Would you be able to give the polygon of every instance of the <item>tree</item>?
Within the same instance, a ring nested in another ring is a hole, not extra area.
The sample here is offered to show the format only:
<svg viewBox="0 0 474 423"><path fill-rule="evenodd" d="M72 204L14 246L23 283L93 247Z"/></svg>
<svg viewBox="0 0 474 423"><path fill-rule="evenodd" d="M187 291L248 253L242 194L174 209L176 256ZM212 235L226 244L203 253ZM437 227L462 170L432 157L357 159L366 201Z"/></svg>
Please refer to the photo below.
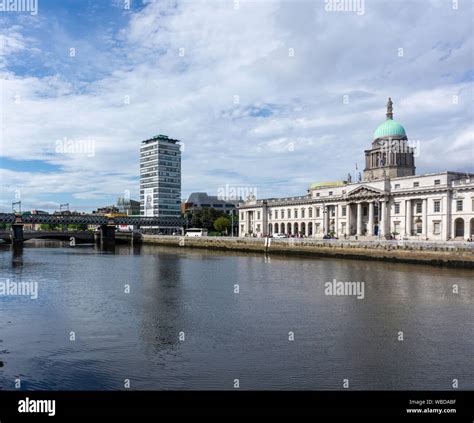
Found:
<svg viewBox="0 0 474 423"><path fill-rule="evenodd" d="M216 230L227 234L231 226L231 222L230 219L224 216L220 216L222 217L219 217L215 220L213 225Z"/></svg>
<svg viewBox="0 0 474 423"><path fill-rule="evenodd" d="M85 224L68 224L67 227L67 229L72 230L76 230L80 231L83 230L87 230L87 225Z"/></svg>
<svg viewBox="0 0 474 423"><path fill-rule="evenodd" d="M40 229L46 231L50 230L54 230L60 225L56 224L41 224L40 227Z"/></svg>
<svg viewBox="0 0 474 423"><path fill-rule="evenodd" d="M190 226L194 228L201 228L202 226L202 222L201 218L202 214L202 210L196 210L192 215L191 220L191 224Z"/></svg>
<svg viewBox="0 0 474 423"><path fill-rule="evenodd" d="M207 229L209 231L215 231L214 222L219 218L225 216L225 214L223 211L219 211L213 208L201 208L201 209L194 210L190 219L190 227Z"/></svg>

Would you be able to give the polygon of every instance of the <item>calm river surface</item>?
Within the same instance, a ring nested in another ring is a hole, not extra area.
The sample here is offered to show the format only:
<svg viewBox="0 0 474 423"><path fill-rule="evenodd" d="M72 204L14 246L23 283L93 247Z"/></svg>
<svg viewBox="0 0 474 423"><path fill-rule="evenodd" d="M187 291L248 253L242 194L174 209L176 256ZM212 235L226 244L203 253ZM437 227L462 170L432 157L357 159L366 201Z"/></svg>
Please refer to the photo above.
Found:
<svg viewBox="0 0 474 423"><path fill-rule="evenodd" d="M342 389L343 379L349 379L350 388L358 390L451 389L453 379L459 379L459 389L474 389L474 271L354 260L265 257L261 255L220 253L148 246L137 247L117 246L112 253L90 246L71 248L57 242L37 241L26 243L23 250L13 254L10 246L0 246L0 281L38 283L38 298L0 295L0 378L0 389L15 389L15 379L22 379L22 389L59 390L115 390L124 388L124 379L130 379L131 389L233 389L236 378L242 389ZM365 297L325 295L325 283L332 280L365 282ZM458 285L459 294L453 293L453 283ZM75 332L75 341L70 340L70 332ZM400 330L404 339L398 340Z"/></svg>

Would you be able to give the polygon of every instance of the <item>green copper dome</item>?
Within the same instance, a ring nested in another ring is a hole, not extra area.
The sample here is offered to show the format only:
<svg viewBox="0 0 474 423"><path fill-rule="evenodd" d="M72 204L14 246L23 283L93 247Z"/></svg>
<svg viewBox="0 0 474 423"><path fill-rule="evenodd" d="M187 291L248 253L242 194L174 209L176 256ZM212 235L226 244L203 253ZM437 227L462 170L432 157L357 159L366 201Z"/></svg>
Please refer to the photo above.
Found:
<svg viewBox="0 0 474 423"><path fill-rule="evenodd" d="M379 125L374 134L374 139L383 137L396 136L406 136L405 130L401 124L396 121L392 119L388 119L380 125Z"/></svg>

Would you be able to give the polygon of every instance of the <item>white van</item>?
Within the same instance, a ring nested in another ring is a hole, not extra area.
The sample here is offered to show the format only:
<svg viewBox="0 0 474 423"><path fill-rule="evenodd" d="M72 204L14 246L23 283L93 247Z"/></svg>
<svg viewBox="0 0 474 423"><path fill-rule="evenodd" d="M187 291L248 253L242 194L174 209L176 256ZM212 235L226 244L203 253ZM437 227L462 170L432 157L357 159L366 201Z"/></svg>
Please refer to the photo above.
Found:
<svg viewBox="0 0 474 423"><path fill-rule="evenodd" d="M208 235L208 231L206 229L200 228L189 228L186 233L186 236L191 237L201 237L206 236Z"/></svg>

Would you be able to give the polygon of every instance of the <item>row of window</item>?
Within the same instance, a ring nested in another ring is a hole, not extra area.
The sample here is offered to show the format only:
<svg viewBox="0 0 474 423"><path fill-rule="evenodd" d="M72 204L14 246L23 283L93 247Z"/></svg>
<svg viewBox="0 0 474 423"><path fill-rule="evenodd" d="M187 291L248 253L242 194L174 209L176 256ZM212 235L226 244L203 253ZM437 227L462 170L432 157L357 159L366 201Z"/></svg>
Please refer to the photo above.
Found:
<svg viewBox="0 0 474 423"><path fill-rule="evenodd" d="M412 235L421 235L423 232L423 226L421 221L415 223L414 229L412 229L411 234ZM440 235L441 233L441 221L434 221L433 224L433 229L432 233L435 235ZM399 222L394 222L393 231L396 235L401 233L401 223Z"/></svg>
<svg viewBox="0 0 474 423"><path fill-rule="evenodd" d="M160 186L160 189L155 189L154 194L154 198L158 198L160 195L164 193L173 194L176 196L180 196L181 194L180 190L179 189L161 188ZM144 196L144 190L140 190L140 197L143 198Z"/></svg>
<svg viewBox="0 0 474 423"><path fill-rule="evenodd" d="M333 195L333 191L329 191L328 194L328 196L332 196ZM316 197L320 197L320 193L318 191L315 195ZM341 194L343 195L346 194L346 190L342 190Z"/></svg>
<svg viewBox="0 0 474 423"><path fill-rule="evenodd" d="M306 218L306 209L301 207L299 215L299 209L294 209L292 214L292 209L286 209L286 218L297 218L300 216L302 218ZM285 210L274 210L274 219L285 219ZM433 200L433 211L437 213L441 212L441 200ZM463 212L463 200L459 198L456 202L456 212ZM420 201L415 203L415 213L420 214L422 213L422 202ZM394 214L400 214L400 202L396 202L394 205ZM347 207L342 205L341 212L341 216L344 217L347 215ZM308 218L313 218L313 208L311 207L307 209L308 213ZM316 207L316 216L317 218L321 217L321 207ZM363 215L367 217L367 207L363 207ZM257 220L261 220L261 212L257 210ZM336 216L334 207L330 212L332 217ZM474 199L472 199L472 211L474 211ZM245 219L243 213L241 213L241 220ZM377 214L376 209L374 214Z"/></svg>
<svg viewBox="0 0 474 423"><path fill-rule="evenodd" d="M433 210L436 214L437 213L441 212L441 200L433 200ZM458 212L462 212L463 210L463 201L463 199L456 200L456 206L455 210ZM421 201L415 203L415 210L417 214L423 213L422 212L422 202ZM400 212L400 203L398 202L394 204L394 214L399 214ZM474 198L472 201L472 211L474 211Z"/></svg>
<svg viewBox="0 0 474 423"><path fill-rule="evenodd" d="M411 232L411 235L421 235L423 232L423 227L422 222L417 222ZM441 221L433 221L433 226L432 235L441 235ZM281 230L284 234L287 230L290 232L298 232L298 230L296 229L293 231L290 229L292 224L290 223L286 224L281 222ZM396 235L401 233L401 226L400 222L394 222L393 231ZM319 223L315 223L315 233L317 234L322 232L322 227ZM279 223L275 223L275 227L273 229L273 224L270 224L270 230L274 230L275 232L279 230ZM346 226L345 222L341 222L341 233L346 233ZM308 234L312 234L312 227L311 221L308 225ZM256 232L261 232L261 225L256 223ZM302 227L300 232L305 233L305 227ZM244 225L241 225L241 231L244 232ZM298 228L298 224L296 222L294 227Z"/></svg>
<svg viewBox="0 0 474 423"><path fill-rule="evenodd" d="M434 179L434 185L439 185L441 184L441 180L440 179L436 179L435 181ZM415 181L417 182L413 182L413 187L419 187L419 181ZM394 189L400 189L400 184L398 183L394 185ZM328 194L328 196L332 196L333 195L333 191L329 191ZM320 194L318 191L315 195L316 197L320 197L321 192ZM342 190L341 194L343 195L346 194L346 190Z"/></svg>
<svg viewBox="0 0 474 423"><path fill-rule="evenodd" d="M299 216L302 218L306 218L306 208L301 208L300 210L296 209L293 210L293 218L298 218ZM285 209L275 210L274 213L274 219L285 219ZM308 214L308 218L313 218L313 208L309 207L307 210ZM347 213L347 207L343 205L341 209L342 213L342 217L345 217ZM316 217L321 217L321 211L322 207L316 207ZM286 214L287 218L292 218L292 209L287 209ZM257 211L257 220L261 220L261 211ZM335 210L333 207L330 211L331 216L334 217L335 215ZM244 220L244 214L242 211L241 215L241 219ZM364 215L366 215L366 208L364 208ZM301 212L299 215L299 211Z"/></svg>
<svg viewBox="0 0 474 423"><path fill-rule="evenodd" d="M441 185L441 181L440 179L436 179L435 181L434 179L434 185ZM413 181L413 187L415 188L420 186L420 185L419 181L415 181L414 183ZM401 187L399 183L395 183L397 184L394 184L394 189L400 189L400 187Z"/></svg>

